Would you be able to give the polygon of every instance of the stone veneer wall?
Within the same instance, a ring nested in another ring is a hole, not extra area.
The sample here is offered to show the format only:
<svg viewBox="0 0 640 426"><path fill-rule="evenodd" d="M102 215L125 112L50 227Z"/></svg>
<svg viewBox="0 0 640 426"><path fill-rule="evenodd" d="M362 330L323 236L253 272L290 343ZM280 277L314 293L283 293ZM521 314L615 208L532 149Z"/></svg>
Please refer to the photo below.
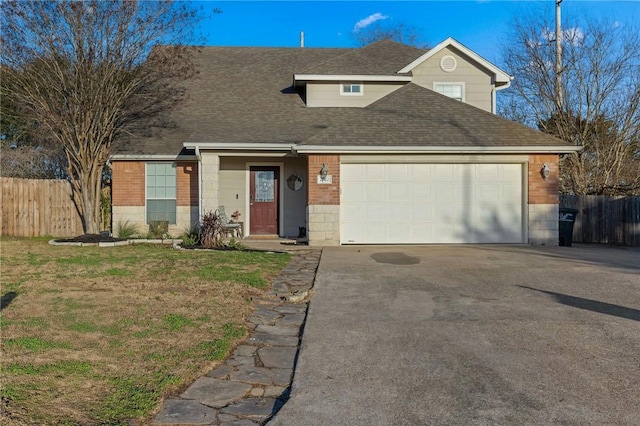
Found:
<svg viewBox="0 0 640 426"><path fill-rule="evenodd" d="M559 155L530 155L528 167L528 228L529 244L536 245L550 245L557 246L559 238L558 218L559 214ZM550 176L546 180L541 176L540 171L545 163L551 168Z"/></svg>
<svg viewBox="0 0 640 426"><path fill-rule="evenodd" d="M340 222L339 218L340 208L340 155L308 155L308 173L307 180L308 184L307 227L307 234L310 246L340 245ZM317 184L317 177L323 164L327 165L332 180L332 184Z"/></svg>
<svg viewBox="0 0 640 426"><path fill-rule="evenodd" d="M205 152L201 152L201 161L200 163L202 168L201 172L202 198L202 213L203 215L210 211L215 211L219 206L219 197L218 193L219 189L219 181L220 159L217 154Z"/></svg>

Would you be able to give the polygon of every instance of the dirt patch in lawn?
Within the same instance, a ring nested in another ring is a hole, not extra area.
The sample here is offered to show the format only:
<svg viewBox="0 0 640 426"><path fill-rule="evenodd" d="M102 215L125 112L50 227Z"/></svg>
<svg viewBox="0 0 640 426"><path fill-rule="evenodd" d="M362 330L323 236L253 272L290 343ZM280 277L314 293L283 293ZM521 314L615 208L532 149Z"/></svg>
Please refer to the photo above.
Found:
<svg viewBox="0 0 640 426"><path fill-rule="evenodd" d="M1 244L3 310L1 322L2 340L1 407L0 424L123 424L129 422L141 424L149 420L163 397L176 393L225 358L231 348L246 336L244 321L253 309L252 299L263 294L271 278L289 261L289 254L230 251L183 251L160 245L134 245L115 247L105 250L97 247L51 246L43 239L19 239L2 237Z"/></svg>

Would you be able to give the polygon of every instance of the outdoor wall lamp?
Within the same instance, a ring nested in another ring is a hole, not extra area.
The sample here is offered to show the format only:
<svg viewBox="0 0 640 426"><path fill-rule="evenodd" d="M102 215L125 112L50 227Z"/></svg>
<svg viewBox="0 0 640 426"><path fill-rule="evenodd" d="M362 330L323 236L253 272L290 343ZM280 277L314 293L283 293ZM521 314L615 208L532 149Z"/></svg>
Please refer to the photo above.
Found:
<svg viewBox="0 0 640 426"><path fill-rule="evenodd" d="M319 173L322 179L325 180L328 174L328 167L325 162L324 164L323 162L322 168L321 168Z"/></svg>
<svg viewBox="0 0 640 426"><path fill-rule="evenodd" d="M551 170L549 166L545 163L544 163L540 171L541 176L545 179L546 179L550 176Z"/></svg>

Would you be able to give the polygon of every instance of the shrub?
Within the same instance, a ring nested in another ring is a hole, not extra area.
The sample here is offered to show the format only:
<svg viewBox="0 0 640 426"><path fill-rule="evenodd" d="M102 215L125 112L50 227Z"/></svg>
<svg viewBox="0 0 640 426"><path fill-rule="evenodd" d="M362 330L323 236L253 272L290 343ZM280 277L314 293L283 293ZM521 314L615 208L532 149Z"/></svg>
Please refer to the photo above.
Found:
<svg viewBox="0 0 640 426"><path fill-rule="evenodd" d="M198 231L197 227L193 227L185 230L185 233L181 236L182 242L182 246L185 247L192 247L198 245L199 242L199 238Z"/></svg>
<svg viewBox="0 0 640 426"><path fill-rule="evenodd" d="M116 227L116 231L119 238L126 239L135 237L137 234L137 229L136 225L131 223L127 220L123 222L119 221Z"/></svg>
<svg viewBox="0 0 640 426"><path fill-rule="evenodd" d="M202 247L207 248L215 248L223 246L223 226L221 218L217 211L213 212L209 212L204 214L201 220L199 231L199 240Z"/></svg>
<svg viewBox="0 0 640 426"><path fill-rule="evenodd" d="M149 227L148 238L153 238L155 239L164 238L164 236L168 235L168 231L169 223L168 221L149 221Z"/></svg>
<svg viewBox="0 0 640 426"><path fill-rule="evenodd" d="M240 241L232 237L226 245L227 245L227 247L235 248L237 250L245 250L246 248L246 246Z"/></svg>

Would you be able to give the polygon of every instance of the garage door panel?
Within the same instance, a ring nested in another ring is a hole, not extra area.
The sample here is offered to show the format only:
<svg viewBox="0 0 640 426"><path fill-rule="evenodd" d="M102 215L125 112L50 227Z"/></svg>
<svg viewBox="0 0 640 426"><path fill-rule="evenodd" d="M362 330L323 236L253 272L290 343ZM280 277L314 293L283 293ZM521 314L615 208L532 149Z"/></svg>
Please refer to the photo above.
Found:
<svg viewBox="0 0 640 426"><path fill-rule="evenodd" d="M413 165L416 167L409 167L408 170L409 177L415 182L425 181L427 180L431 180L431 164L420 164L418 165Z"/></svg>
<svg viewBox="0 0 640 426"><path fill-rule="evenodd" d="M431 181L435 182L442 181L452 181L454 177L455 171L451 164L432 164L431 167Z"/></svg>
<svg viewBox="0 0 640 426"><path fill-rule="evenodd" d="M369 164L364 166L364 174L363 179L366 179L368 181L379 181L386 182L388 179L386 165L382 164Z"/></svg>
<svg viewBox="0 0 640 426"><path fill-rule="evenodd" d="M449 183L435 182L432 186L432 195L431 199L433 203L450 202L454 197L455 187L453 183Z"/></svg>
<svg viewBox="0 0 640 426"><path fill-rule="evenodd" d="M386 172L387 182L406 182L410 177L408 173L408 165L404 164L392 164L388 166Z"/></svg>
<svg viewBox="0 0 640 426"><path fill-rule="evenodd" d="M523 213L522 164L342 164L341 169L341 238L344 243L523 243Z"/></svg>
<svg viewBox="0 0 640 426"><path fill-rule="evenodd" d="M420 181L419 183L414 183L411 188L412 192L412 200L431 200L432 194L432 189L431 185L425 183L421 183L424 181Z"/></svg>
<svg viewBox="0 0 640 426"><path fill-rule="evenodd" d="M507 167L501 167L499 170L499 179L504 182L505 181L517 183L520 188L522 184L521 182L522 176L522 166L518 164L514 165L502 165Z"/></svg>
<svg viewBox="0 0 640 426"><path fill-rule="evenodd" d="M486 181L493 182L497 181L499 178L500 169L498 164L477 164L475 170L475 182L482 182Z"/></svg>
<svg viewBox="0 0 640 426"><path fill-rule="evenodd" d="M411 218L417 221L429 221L432 216L430 208L430 202L423 200L417 200L404 207L410 214ZM417 223L415 226L418 227Z"/></svg>
<svg viewBox="0 0 640 426"><path fill-rule="evenodd" d="M522 196L522 184L502 184L499 188L499 193L500 199L506 202L513 200Z"/></svg>
<svg viewBox="0 0 640 426"><path fill-rule="evenodd" d="M409 186L406 181L400 183L396 182L390 182L385 185L387 193L387 199L393 202L405 202L409 201Z"/></svg>
<svg viewBox="0 0 640 426"><path fill-rule="evenodd" d="M398 204L393 204L388 206L388 218L397 222L406 222L410 223L412 219L412 215L410 211L406 207L406 205Z"/></svg>
<svg viewBox="0 0 640 426"><path fill-rule="evenodd" d="M370 182L366 182L362 184L364 188L363 194L364 193L365 200L372 201L377 201L386 202L386 197L384 183Z"/></svg>
<svg viewBox="0 0 640 426"><path fill-rule="evenodd" d="M342 197L352 201L351 205L357 203L362 202L366 199L363 192L363 188L361 184L351 184L350 181L348 185L343 179L343 184L341 189Z"/></svg>
<svg viewBox="0 0 640 426"><path fill-rule="evenodd" d="M476 183L473 187L473 196L475 200L482 202L482 200L493 200L501 197L500 190L501 188L494 183L486 183L484 184L480 183Z"/></svg>
<svg viewBox="0 0 640 426"><path fill-rule="evenodd" d="M388 221L387 204L378 202L374 203L369 202L363 204L364 208L363 207L364 212L363 216L365 222L385 223Z"/></svg>

